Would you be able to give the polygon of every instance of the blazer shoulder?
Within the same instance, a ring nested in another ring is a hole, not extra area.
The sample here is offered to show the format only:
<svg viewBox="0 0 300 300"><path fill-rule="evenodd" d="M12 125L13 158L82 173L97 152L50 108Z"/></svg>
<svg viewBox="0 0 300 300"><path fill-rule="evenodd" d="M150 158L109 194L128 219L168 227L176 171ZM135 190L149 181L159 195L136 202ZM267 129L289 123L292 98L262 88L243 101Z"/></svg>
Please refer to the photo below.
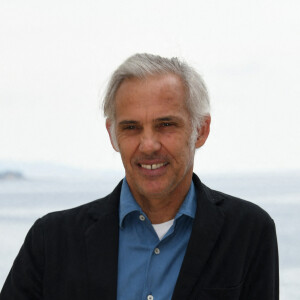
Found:
<svg viewBox="0 0 300 300"><path fill-rule="evenodd" d="M84 227L85 223L88 222L94 221L98 219L107 215L114 214L118 214L119 201L121 185L121 181L113 192L106 196L102 198L97 199L93 201L76 207L64 210L51 212L39 219L38 223L43 224L46 226L53 226L54 223L57 226L65 225L69 225L73 227L77 225Z"/></svg>
<svg viewBox="0 0 300 300"><path fill-rule="evenodd" d="M235 219L244 220L252 223L256 222L257 224L266 225L268 224L273 226L274 222L270 215L262 208L258 205L254 203L222 192L208 188L207 186L203 185L206 192L210 194L211 201L221 209L227 217Z"/></svg>

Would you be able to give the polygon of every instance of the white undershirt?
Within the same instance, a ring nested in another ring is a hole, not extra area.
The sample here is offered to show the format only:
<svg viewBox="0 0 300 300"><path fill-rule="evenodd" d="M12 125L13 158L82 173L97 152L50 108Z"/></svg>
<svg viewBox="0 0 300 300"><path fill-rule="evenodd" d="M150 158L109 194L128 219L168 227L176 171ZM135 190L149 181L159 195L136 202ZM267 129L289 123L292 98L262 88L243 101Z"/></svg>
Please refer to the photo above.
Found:
<svg viewBox="0 0 300 300"><path fill-rule="evenodd" d="M173 219L171 220L170 220L166 222L158 224L152 224L152 225L158 236L160 240L161 240L168 231L173 224L174 223L174 219Z"/></svg>

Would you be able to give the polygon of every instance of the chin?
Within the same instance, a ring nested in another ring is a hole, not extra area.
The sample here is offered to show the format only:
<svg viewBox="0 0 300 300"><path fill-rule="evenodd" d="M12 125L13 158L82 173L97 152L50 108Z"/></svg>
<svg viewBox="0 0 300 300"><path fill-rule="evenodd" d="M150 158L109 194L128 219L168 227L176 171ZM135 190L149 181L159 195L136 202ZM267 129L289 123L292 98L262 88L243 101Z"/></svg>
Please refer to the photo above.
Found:
<svg viewBox="0 0 300 300"><path fill-rule="evenodd" d="M142 184L138 186L137 185L139 192L145 196L145 197L149 197L162 196L168 193L169 191L169 189L167 185L163 185L160 183L152 183L154 182L147 184Z"/></svg>

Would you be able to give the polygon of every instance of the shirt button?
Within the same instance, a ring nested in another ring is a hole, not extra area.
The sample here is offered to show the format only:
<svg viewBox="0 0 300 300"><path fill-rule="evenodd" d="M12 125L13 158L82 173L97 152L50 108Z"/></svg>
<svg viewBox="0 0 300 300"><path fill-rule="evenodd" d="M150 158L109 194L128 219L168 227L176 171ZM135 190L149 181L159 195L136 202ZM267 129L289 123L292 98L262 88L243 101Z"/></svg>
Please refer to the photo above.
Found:
<svg viewBox="0 0 300 300"><path fill-rule="evenodd" d="M160 253L160 249L159 248L155 248L154 253L158 255Z"/></svg>
<svg viewBox="0 0 300 300"><path fill-rule="evenodd" d="M152 295L148 295L147 298L147 300L154 300L154 297Z"/></svg>
<svg viewBox="0 0 300 300"><path fill-rule="evenodd" d="M144 215L140 215L139 218L141 221L145 221L145 216Z"/></svg>

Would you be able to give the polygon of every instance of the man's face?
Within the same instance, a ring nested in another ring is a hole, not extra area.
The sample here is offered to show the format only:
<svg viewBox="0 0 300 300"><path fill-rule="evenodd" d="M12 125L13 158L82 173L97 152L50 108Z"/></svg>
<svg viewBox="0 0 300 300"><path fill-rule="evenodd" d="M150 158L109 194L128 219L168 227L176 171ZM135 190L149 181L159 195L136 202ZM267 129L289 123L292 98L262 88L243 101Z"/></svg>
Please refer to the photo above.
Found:
<svg viewBox="0 0 300 300"><path fill-rule="evenodd" d="M121 84L116 94L116 136L128 183L135 198L159 198L168 196L188 189L191 182L195 147L200 147L203 143L196 142L195 145L190 145L190 138L192 130L190 117L185 104L185 91L181 80L173 74L153 76L144 79L127 79ZM110 128L109 120L106 127Z"/></svg>

